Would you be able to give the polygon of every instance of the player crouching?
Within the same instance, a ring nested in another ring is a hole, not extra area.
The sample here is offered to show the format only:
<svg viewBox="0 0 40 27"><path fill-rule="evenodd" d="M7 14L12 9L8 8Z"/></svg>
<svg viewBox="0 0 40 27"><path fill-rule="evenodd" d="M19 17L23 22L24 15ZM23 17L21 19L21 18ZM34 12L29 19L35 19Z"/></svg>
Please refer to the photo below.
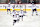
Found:
<svg viewBox="0 0 40 27"><path fill-rule="evenodd" d="M15 15L16 17L14 18L14 20L13 20L13 26L16 22L19 22L19 13L16 11L16 15ZM13 16L14 16L14 15Z"/></svg>

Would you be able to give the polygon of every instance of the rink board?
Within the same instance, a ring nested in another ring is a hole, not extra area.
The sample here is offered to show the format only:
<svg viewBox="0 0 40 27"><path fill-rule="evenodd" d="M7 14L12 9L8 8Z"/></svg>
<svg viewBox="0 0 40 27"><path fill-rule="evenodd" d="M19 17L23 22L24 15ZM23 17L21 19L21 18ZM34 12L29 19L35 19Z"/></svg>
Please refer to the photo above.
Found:
<svg viewBox="0 0 40 27"><path fill-rule="evenodd" d="M14 10L18 11L23 10L24 12L26 8L26 11L32 11L32 4L12 4L11 3L10 8L12 12L13 10L14 5L15 5L15 6ZM7 7L6 9L5 6L8 7L8 4L0 4L0 11L7 11ZM36 6L37 11L40 11L40 4L35 4Z"/></svg>
<svg viewBox="0 0 40 27"><path fill-rule="evenodd" d="M7 11L7 9L0 9L0 11ZM32 11L32 9L26 9L26 11ZM19 9L15 9L13 10L20 11L20 9ZM37 11L40 11L40 9L37 9ZM13 11L12 8L11 11ZM25 9L22 10L25 11Z"/></svg>

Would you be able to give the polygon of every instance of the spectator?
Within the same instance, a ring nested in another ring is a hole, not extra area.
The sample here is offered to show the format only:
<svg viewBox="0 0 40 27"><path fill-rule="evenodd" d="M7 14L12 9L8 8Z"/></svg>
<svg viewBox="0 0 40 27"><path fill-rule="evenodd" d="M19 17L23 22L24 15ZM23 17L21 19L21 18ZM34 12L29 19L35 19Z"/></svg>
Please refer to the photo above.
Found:
<svg viewBox="0 0 40 27"><path fill-rule="evenodd" d="M36 4L36 2L37 1L33 0L32 3Z"/></svg>
<svg viewBox="0 0 40 27"><path fill-rule="evenodd" d="M22 2L20 1L18 1L17 4L22 4Z"/></svg>

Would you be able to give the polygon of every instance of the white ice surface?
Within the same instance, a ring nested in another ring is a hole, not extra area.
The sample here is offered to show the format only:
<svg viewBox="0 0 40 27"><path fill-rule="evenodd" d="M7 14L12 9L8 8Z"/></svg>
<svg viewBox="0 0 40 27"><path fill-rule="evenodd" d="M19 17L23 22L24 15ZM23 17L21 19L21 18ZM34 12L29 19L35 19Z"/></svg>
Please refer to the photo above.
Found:
<svg viewBox="0 0 40 27"><path fill-rule="evenodd" d="M38 12L39 15L38 16L34 15L33 17L31 12L28 12L27 14L25 15L28 15L23 17L23 21L18 21L20 22L15 23L15 25L13 26L13 17L9 14L6 13L8 12L0 12L0 27L35 27L40 27L40 16L40 12Z"/></svg>

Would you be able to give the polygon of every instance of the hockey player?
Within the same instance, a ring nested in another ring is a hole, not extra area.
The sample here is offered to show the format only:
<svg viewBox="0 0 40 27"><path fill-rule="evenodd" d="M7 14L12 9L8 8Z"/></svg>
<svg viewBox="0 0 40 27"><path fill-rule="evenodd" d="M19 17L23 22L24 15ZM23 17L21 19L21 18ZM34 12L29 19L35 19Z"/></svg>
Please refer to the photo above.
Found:
<svg viewBox="0 0 40 27"><path fill-rule="evenodd" d="M12 13L14 19L15 16L16 18L16 13L14 9Z"/></svg>
<svg viewBox="0 0 40 27"><path fill-rule="evenodd" d="M37 15L38 15L37 12L36 6L33 1L32 6L32 17L35 10L36 14Z"/></svg>
<svg viewBox="0 0 40 27"><path fill-rule="evenodd" d="M16 22L19 22L19 15L18 12L16 11L16 15L15 15L16 17L14 18L14 20L13 20L13 26ZM14 15L13 16L14 16Z"/></svg>
<svg viewBox="0 0 40 27"><path fill-rule="evenodd" d="M6 5L7 10L7 14L8 14L9 10L11 15L11 11L10 6L11 8L10 3L8 3L7 7Z"/></svg>
<svg viewBox="0 0 40 27"><path fill-rule="evenodd" d="M13 11L15 9L15 5L13 5L12 7Z"/></svg>
<svg viewBox="0 0 40 27"><path fill-rule="evenodd" d="M16 15L16 11L14 10L15 6L14 4L12 7L13 12L12 13L13 17Z"/></svg>
<svg viewBox="0 0 40 27"><path fill-rule="evenodd" d="M12 13L13 17L14 18L16 17L16 13L14 9ZM14 19L13 20L13 26L14 24L15 22L16 24L16 19Z"/></svg>
<svg viewBox="0 0 40 27"><path fill-rule="evenodd" d="M23 15L23 11L22 9L19 13L19 17L21 17L22 18L22 22L23 20L24 13Z"/></svg>

